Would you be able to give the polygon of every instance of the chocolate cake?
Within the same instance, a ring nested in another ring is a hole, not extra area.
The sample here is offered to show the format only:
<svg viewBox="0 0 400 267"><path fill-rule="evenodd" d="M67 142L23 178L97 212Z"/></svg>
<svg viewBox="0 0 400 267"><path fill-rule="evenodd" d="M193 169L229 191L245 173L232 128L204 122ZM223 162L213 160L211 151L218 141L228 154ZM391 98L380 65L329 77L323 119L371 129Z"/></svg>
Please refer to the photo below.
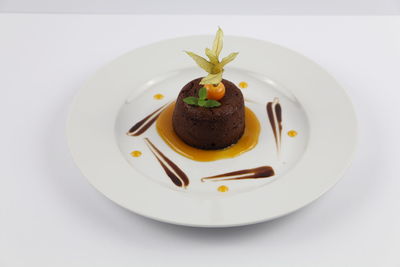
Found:
<svg viewBox="0 0 400 267"><path fill-rule="evenodd" d="M184 97L197 96L203 85L199 84L202 78L198 78L185 85L180 92L177 99L173 115L173 127L176 134L187 144L194 147L207 150L220 149L224 148L236 143L241 137L244 131L245 123L245 113L243 96L241 92L234 83L224 79L222 81L225 87L225 95L218 101L222 104L218 107L208 108L188 104L183 101Z"/></svg>

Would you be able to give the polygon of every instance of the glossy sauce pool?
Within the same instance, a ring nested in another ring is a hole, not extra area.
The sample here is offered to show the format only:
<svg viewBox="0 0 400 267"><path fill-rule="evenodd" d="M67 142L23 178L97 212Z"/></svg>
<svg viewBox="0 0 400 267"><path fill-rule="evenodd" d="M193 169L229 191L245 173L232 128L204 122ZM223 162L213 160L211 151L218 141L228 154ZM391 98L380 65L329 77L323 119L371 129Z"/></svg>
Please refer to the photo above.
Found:
<svg viewBox="0 0 400 267"><path fill-rule="evenodd" d="M192 147L183 142L174 132L172 124L172 117L175 105L175 103L172 103L161 113L156 122L156 127L159 134L166 143L176 152L190 159L197 161L213 161L228 158L236 157L252 149L257 145L260 132L260 124L256 116L249 108L245 107L245 130L242 136L237 143L227 148L219 150L204 150Z"/></svg>

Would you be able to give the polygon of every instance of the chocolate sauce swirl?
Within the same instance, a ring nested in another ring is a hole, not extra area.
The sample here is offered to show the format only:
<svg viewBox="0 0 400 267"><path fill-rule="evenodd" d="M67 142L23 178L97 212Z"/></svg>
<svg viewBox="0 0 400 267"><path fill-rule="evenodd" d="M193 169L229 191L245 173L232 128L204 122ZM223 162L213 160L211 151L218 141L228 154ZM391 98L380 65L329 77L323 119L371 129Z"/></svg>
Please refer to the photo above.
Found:
<svg viewBox="0 0 400 267"><path fill-rule="evenodd" d="M268 102L266 108L271 127L275 138L276 147L279 154L281 147L282 126L282 111L280 103L278 98L275 98L273 102Z"/></svg>
<svg viewBox="0 0 400 267"><path fill-rule="evenodd" d="M204 182L208 180L215 182L220 181L238 180L249 179L254 179L265 178L270 177L275 175L275 173L272 167L268 166L263 166L255 168L240 170L212 176L202 178L201 181Z"/></svg>
<svg viewBox="0 0 400 267"><path fill-rule="evenodd" d="M161 152L148 138L144 138L145 142L164 170L166 174L170 177L171 181L177 186L186 188L189 184L189 180L186 174L174 163Z"/></svg>
<svg viewBox="0 0 400 267"><path fill-rule="evenodd" d="M127 135L132 136L139 136L145 132L157 119L160 115L161 113L164 109L169 103L167 103L150 114L143 119L138 122L133 126L130 129L127 133Z"/></svg>

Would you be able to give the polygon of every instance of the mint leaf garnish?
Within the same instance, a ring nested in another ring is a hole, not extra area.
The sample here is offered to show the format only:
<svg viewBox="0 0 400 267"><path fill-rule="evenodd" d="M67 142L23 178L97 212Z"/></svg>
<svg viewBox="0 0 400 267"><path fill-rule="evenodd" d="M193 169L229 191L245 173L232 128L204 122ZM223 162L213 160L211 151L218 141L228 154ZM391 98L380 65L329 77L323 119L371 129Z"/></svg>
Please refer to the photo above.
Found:
<svg viewBox="0 0 400 267"><path fill-rule="evenodd" d="M187 97L183 99L184 102L191 105L197 105L198 103L198 98L194 97Z"/></svg>
<svg viewBox="0 0 400 267"><path fill-rule="evenodd" d="M207 102L207 100L201 99L199 99L198 102L198 106L205 107Z"/></svg>
<svg viewBox="0 0 400 267"><path fill-rule="evenodd" d="M199 93L199 99L204 100L207 98L207 89L205 87L201 87L203 88L200 88Z"/></svg>
<svg viewBox="0 0 400 267"><path fill-rule="evenodd" d="M219 101L215 100L208 100L206 99L207 95L207 89L203 87L199 89L199 98L191 96L183 99L184 102L190 105L193 105L207 108L211 108L220 106L221 104Z"/></svg>
<svg viewBox="0 0 400 267"><path fill-rule="evenodd" d="M221 103L215 100L206 100L205 105L204 103L204 107L210 107L208 108L213 107L217 107L221 105Z"/></svg>

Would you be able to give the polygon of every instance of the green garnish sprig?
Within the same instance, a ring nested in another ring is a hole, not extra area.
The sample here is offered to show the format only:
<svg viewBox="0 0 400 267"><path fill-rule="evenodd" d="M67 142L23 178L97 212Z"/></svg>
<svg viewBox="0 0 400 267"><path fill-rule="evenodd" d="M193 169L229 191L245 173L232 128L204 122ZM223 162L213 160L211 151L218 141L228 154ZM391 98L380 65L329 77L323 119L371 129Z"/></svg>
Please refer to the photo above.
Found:
<svg viewBox="0 0 400 267"><path fill-rule="evenodd" d="M201 87L199 91L199 97L192 97L194 96L184 98L183 101L188 104L197 106L209 108L216 107L220 106L221 104L219 101L215 100L207 99L207 90L205 87Z"/></svg>

